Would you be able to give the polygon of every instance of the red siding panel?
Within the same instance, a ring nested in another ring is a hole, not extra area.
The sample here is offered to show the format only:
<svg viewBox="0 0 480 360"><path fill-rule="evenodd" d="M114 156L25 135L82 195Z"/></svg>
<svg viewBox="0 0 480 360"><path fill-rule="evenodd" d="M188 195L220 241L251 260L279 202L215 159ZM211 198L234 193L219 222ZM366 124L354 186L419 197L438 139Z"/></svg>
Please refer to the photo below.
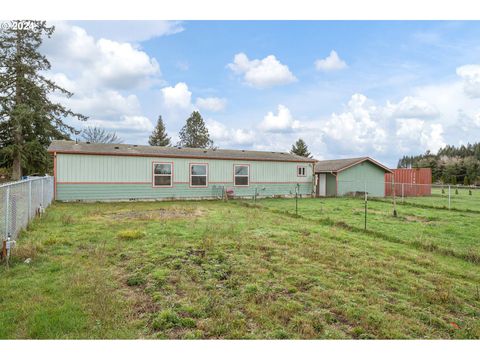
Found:
<svg viewBox="0 0 480 360"><path fill-rule="evenodd" d="M430 168L417 168L407 169L401 168L403 169L392 169L393 173L385 173L385 192L386 196L392 196L392 176L394 180L395 196L402 196L402 191L404 196L426 196L431 195L432 174Z"/></svg>

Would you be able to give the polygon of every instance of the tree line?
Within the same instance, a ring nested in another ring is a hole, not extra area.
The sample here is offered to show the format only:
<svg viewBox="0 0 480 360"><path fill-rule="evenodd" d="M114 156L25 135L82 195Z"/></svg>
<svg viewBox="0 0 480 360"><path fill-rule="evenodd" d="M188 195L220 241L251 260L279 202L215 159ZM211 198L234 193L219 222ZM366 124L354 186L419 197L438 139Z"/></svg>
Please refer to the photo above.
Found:
<svg viewBox="0 0 480 360"><path fill-rule="evenodd" d="M463 145L458 147L449 145L439 149L437 153L432 153L428 150L425 154L413 156L403 156L398 162L398 168L432 168L432 181L455 185L460 184L467 185L480 184L480 143L471 144Z"/></svg>
<svg viewBox="0 0 480 360"><path fill-rule="evenodd" d="M53 80L45 75L51 67L50 61L38 51L45 37L50 38L55 30L55 26L47 26L45 21L33 21L34 26L26 28L0 28L0 178L20 179L23 174L44 174L52 172L52 159L46 150L52 140L71 140L73 136L79 136L85 141L93 143L122 143L123 141L116 133L97 126L87 126L82 132L66 123L64 118L75 118L81 121L87 121L89 117L74 112L63 105L52 101L50 95L54 93L72 97L72 93L56 84ZM193 111L179 133L179 141L175 146L198 148L212 148L214 145L202 116L198 111ZM166 131L165 125L160 115L148 142L152 146L174 146ZM300 156L311 157L308 147L300 138L292 147L291 152Z"/></svg>

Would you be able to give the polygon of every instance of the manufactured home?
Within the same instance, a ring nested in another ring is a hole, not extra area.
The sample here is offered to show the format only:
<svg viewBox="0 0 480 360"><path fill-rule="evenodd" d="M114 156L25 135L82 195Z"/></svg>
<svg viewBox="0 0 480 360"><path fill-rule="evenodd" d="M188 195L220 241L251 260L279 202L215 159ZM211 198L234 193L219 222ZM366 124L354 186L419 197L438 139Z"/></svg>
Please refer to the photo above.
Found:
<svg viewBox="0 0 480 360"><path fill-rule="evenodd" d="M170 147L163 147L117 144L95 144L86 142L64 141L53 141L48 150L54 157L55 199L62 201L130 200L151 199L197 199L220 198L227 193L237 197L252 197L293 196L297 193L302 196L310 196L314 194L314 168L315 160L287 153L278 152Z"/></svg>
<svg viewBox="0 0 480 360"><path fill-rule="evenodd" d="M358 158L318 161L315 166L316 182L316 194L318 197L362 194L366 191L370 196L377 197L385 197L385 173L392 173L389 168L374 160L368 157L362 157Z"/></svg>

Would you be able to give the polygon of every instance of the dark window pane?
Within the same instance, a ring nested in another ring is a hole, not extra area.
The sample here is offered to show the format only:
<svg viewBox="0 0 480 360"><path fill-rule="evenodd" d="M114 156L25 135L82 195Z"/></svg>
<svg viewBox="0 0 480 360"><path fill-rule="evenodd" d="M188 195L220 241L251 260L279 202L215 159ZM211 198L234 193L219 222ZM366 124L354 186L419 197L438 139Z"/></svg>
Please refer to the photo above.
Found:
<svg viewBox="0 0 480 360"><path fill-rule="evenodd" d="M192 176L191 179L191 185L194 186L206 186L207 181L206 176Z"/></svg>
<svg viewBox="0 0 480 360"><path fill-rule="evenodd" d="M155 186L170 186L171 184L171 176L155 176L154 178L154 182Z"/></svg>
<svg viewBox="0 0 480 360"><path fill-rule="evenodd" d="M236 176L235 179L235 185L248 185L249 180L247 176Z"/></svg>
<svg viewBox="0 0 480 360"><path fill-rule="evenodd" d="M192 165L191 168L191 175L206 175L206 165Z"/></svg>
<svg viewBox="0 0 480 360"><path fill-rule="evenodd" d="M171 174L171 164L155 164L155 174Z"/></svg>
<svg viewBox="0 0 480 360"><path fill-rule="evenodd" d="M235 175L248 175L248 166L236 166L235 169Z"/></svg>

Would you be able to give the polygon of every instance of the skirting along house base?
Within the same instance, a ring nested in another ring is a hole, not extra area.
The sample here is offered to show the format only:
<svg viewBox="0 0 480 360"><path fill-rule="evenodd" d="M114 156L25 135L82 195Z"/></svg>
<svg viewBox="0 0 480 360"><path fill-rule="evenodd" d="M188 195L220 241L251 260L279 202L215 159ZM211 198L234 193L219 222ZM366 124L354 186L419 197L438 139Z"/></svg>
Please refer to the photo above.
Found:
<svg viewBox="0 0 480 360"><path fill-rule="evenodd" d="M54 157L55 199L62 201L132 200L169 199L210 199L223 197L227 191L237 197L256 196L261 197L284 196L293 196L297 193L302 196L311 196L314 192L314 166L315 160L286 153L275 152L167 147L142 146L121 144L94 144L71 141L53 141L48 150Z"/></svg>

